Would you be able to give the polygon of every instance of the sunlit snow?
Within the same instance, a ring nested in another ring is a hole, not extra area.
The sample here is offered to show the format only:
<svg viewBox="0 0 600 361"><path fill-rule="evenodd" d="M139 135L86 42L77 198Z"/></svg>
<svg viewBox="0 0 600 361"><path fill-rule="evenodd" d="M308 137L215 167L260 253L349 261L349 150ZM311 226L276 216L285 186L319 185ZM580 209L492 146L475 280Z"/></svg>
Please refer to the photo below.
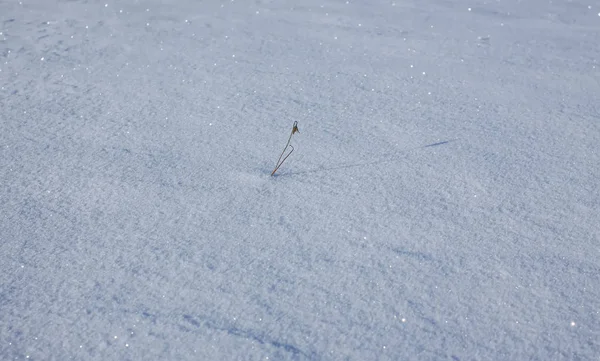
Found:
<svg viewBox="0 0 600 361"><path fill-rule="evenodd" d="M577 0L427 1L320 1L0 0L0 360L598 360L600 349L600 15L594 2ZM292 139L293 152L270 177L295 121L300 131Z"/></svg>

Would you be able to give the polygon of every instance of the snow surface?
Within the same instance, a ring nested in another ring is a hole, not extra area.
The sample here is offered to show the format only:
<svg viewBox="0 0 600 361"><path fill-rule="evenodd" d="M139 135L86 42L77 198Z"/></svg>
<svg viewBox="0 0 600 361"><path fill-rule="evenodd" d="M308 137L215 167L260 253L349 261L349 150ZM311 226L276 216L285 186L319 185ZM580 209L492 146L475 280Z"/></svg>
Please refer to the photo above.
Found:
<svg viewBox="0 0 600 361"><path fill-rule="evenodd" d="M589 0L428 0L178 1L0 0L0 360L600 360L600 2ZM293 137L294 152L273 178L271 172L294 123L301 131Z"/></svg>

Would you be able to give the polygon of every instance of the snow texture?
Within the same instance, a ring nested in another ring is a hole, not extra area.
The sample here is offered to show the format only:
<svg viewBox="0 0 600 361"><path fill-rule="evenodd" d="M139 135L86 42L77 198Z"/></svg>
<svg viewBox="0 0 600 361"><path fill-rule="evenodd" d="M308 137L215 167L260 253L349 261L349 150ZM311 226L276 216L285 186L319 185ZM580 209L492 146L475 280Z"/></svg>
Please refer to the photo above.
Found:
<svg viewBox="0 0 600 361"><path fill-rule="evenodd" d="M0 360L600 360L600 4L590 0L429 0L177 1L155 0L0 0ZM274 177L269 176L296 120L300 131L292 139L295 150Z"/></svg>

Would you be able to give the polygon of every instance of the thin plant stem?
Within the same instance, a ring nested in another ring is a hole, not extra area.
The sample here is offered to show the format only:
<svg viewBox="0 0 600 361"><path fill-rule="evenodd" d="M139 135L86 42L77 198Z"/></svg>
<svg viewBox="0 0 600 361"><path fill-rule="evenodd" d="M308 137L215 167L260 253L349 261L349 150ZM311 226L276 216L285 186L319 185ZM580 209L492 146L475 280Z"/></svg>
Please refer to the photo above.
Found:
<svg viewBox="0 0 600 361"><path fill-rule="evenodd" d="M291 139L294 133L299 132L298 128L297 127L297 121L295 121L293 125L293 127L287 142L276 164L275 168L271 174L272 177L275 173L283 163L291 154L294 150L294 147L290 145ZM282 159L283 156L288 148L290 146L292 150Z"/></svg>
<svg viewBox="0 0 600 361"><path fill-rule="evenodd" d="M276 165L279 165L282 157L283 157L283 155L290 144L290 143L292 136L293 133L291 133L285 146L277 162L276 161Z"/></svg>
<svg viewBox="0 0 600 361"><path fill-rule="evenodd" d="M294 150L293 146L291 145L290 145L286 147L286 150L289 146L292 149L283 159L280 163L277 164L275 169L273 171L271 175L272 177L275 173L283 163L291 154ZM285 152L285 149L284 150Z"/></svg>

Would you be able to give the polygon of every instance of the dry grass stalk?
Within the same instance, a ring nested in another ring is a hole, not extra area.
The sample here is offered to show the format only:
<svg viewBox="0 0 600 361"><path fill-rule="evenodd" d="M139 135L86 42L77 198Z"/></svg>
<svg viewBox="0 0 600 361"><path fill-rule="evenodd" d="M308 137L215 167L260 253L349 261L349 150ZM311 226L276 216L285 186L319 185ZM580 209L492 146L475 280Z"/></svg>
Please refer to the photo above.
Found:
<svg viewBox="0 0 600 361"><path fill-rule="evenodd" d="M291 140L292 137L294 133L299 132L297 125L297 121L294 121L292 130L287 142L276 164L275 168L271 174L272 177L275 173L284 162L291 154L294 150L294 147L290 144ZM283 156L288 148L292 148L291 149L284 158Z"/></svg>

